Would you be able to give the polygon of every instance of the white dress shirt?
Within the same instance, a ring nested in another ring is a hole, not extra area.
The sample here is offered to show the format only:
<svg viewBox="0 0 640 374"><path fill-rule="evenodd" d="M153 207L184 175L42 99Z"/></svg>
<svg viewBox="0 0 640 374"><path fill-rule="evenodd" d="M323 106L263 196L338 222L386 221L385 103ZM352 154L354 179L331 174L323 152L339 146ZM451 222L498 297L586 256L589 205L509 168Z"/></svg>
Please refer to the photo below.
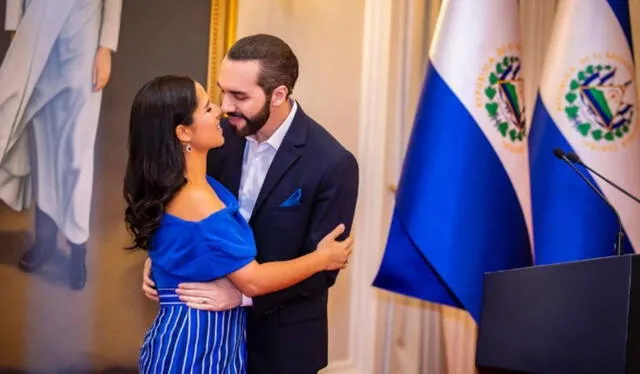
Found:
<svg viewBox="0 0 640 374"><path fill-rule="evenodd" d="M289 114L284 121L274 133L266 140L259 144L254 135L247 136L244 152L238 200L240 214L249 222L258 196L272 162L283 140L291 125L298 108L296 100L291 100L292 104L292 108ZM246 297L243 293L242 298L242 306L252 306L252 298Z"/></svg>
<svg viewBox="0 0 640 374"><path fill-rule="evenodd" d="M238 199L240 213L248 222L252 214L257 199L262 186L272 162L287 132L290 127L298 107L296 101L292 99L292 108L289 114L282 124L268 139L259 144L254 135L247 136L243 158L241 178Z"/></svg>

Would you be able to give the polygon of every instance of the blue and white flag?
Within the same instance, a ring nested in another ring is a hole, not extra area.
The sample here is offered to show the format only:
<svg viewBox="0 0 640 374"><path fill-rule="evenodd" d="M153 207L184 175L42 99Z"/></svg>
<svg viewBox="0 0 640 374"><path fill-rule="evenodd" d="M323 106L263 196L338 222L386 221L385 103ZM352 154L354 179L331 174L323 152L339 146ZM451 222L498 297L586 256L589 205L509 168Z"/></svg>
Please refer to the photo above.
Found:
<svg viewBox="0 0 640 374"><path fill-rule="evenodd" d="M429 57L429 65L398 188L396 204L383 260L373 285L381 288L426 300L466 309L478 322L481 306L483 276L485 272L531 265L531 249L527 223L530 216L529 175L523 85L518 2L511 0L450 0L443 3Z"/></svg>
<svg viewBox="0 0 640 374"><path fill-rule="evenodd" d="M536 264L547 264L612 255L619 225L614 213L569 166L554 156L553 151L557 147L565 152L574 152L589 166L636 195L640 195L640 145L638 141L637 106L634 79L635 74L631 45L629 7L627 0L563 0L559 4L545 63L530 136L530 149L533 221ZM618 211L628 238L625 250L630 251L640 245L640 206L587 171L582 169Z"/></svg>

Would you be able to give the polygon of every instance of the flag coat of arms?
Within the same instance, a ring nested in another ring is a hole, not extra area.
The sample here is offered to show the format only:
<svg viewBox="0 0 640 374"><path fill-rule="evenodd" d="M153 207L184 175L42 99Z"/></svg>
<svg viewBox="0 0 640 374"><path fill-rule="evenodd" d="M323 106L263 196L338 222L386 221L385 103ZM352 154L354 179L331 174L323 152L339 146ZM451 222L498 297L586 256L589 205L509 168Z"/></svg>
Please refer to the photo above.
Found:
<svg viewBox="0 0 640 374"><path fill-rule="evenodd" d="M530 201L526 115L523 93L523 80L518 2L511 0L450 0L443 3L430 53L425 81L401 174L392 221L381 266L374 282L374 286L418 298L466 309L477 322L480 316L483 275L487 272L531 265L531 249L529 233Z"/></svg>
<svg viewBox="0 0 640 374"><path fill-rule="evenodd" d="M546 57L529 140L531 166L532 204L536 264L549 264L612 255L619 226L615 213L569 166L554 156L553 151L557 148L567 152L575 152L583 162L635 195L640 194L640 144L637 124L635 74L631 45L631 32L628 0L564 0L559 2L549 47ZM587 171L582 169L587 178L600 190L619 213L627 238L625 249L631 251L640 245L640 206Z"/></svg>

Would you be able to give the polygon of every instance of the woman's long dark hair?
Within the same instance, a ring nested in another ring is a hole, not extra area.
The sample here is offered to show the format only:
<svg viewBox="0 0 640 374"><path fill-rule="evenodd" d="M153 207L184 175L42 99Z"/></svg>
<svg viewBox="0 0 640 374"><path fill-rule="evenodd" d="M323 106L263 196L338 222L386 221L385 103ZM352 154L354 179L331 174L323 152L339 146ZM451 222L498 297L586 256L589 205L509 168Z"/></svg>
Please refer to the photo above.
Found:
<svg viewBox="0 0 640 374"><path fill-rule="evenodd" d="M167 204L186 183L185 174L185 161L182 145L176 136L176 127L181 124L188 125L193 122L193 114L197 106L195 83L191 78L178 76L163 76L154 79L143 86L136 95L131 108L129 135L129 154L123 189L124 198L126 202L125 221L127 228L133 237L133 245L126 249L150 249L152 236L159 225Z"/></svg>

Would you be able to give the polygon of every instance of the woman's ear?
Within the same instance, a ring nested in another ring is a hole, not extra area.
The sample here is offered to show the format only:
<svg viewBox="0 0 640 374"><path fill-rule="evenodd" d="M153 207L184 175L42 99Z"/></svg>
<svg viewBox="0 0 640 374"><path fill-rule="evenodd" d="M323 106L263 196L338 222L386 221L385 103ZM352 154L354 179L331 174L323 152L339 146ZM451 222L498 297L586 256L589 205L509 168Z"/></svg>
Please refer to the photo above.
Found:
<svg viewBox="0 0 640 374"><path fill-rule="evenodd" d="M184 143L188 143L191 142L191 129L187 126L181 124L177 126L175 130L176 134L176 136L180 142Z"/></svg>

